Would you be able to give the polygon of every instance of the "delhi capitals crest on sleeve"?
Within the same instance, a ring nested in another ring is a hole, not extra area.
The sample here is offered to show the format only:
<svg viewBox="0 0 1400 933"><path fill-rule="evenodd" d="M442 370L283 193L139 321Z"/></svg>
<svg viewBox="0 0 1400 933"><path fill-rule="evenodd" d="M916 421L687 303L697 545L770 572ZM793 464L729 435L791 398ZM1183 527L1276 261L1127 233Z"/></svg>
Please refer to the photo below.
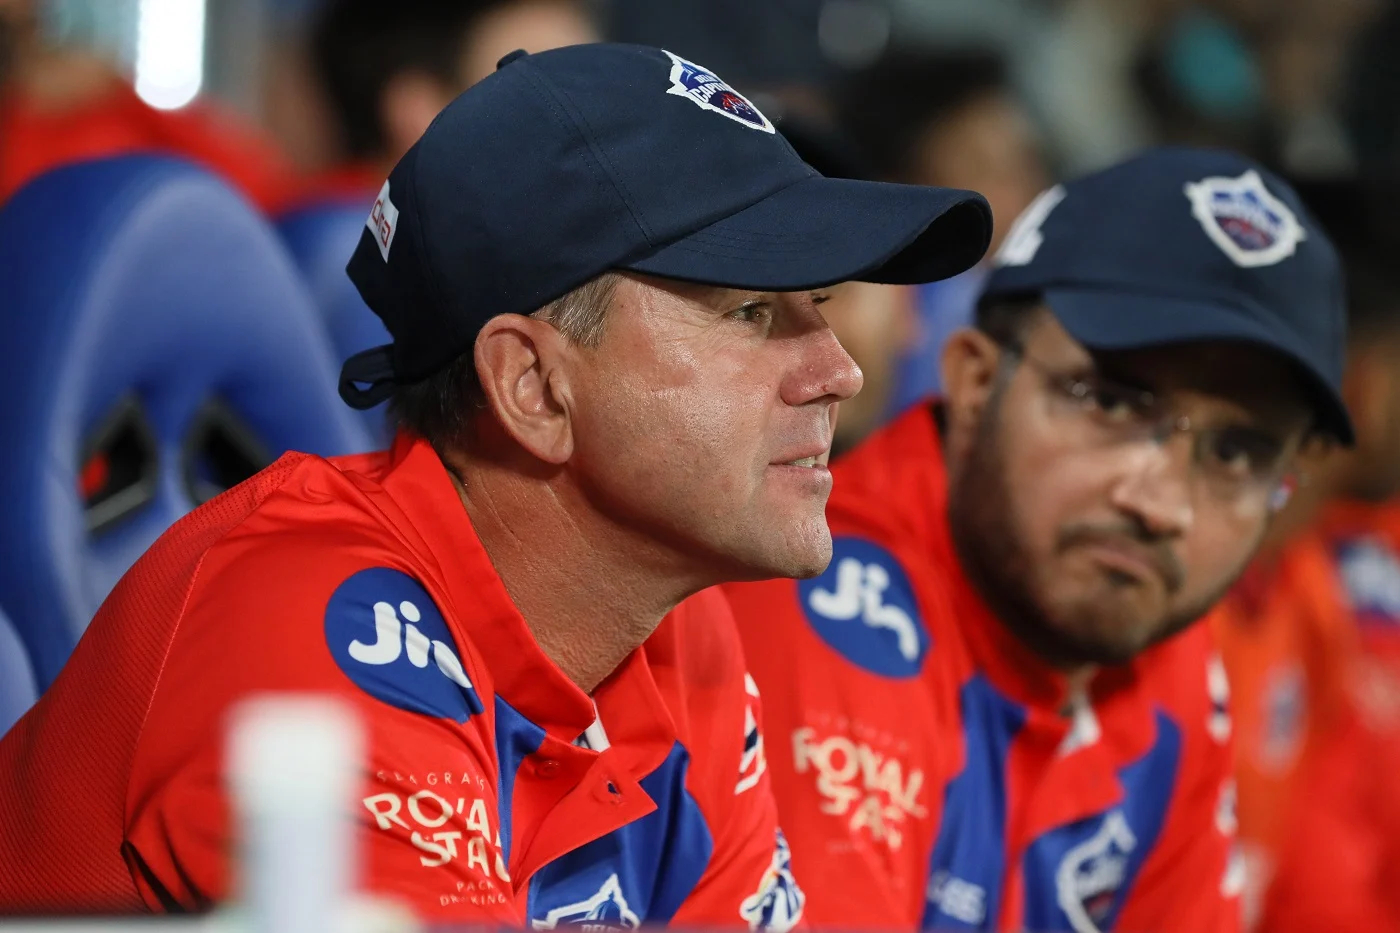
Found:
<svg viewBox="0 0 1400 933"><path fill-rule="evenodd" d="M772 861L762 877L757 891L740 904L740 914L752 930L761 930L786 933L799 923L805 903L805 896L798 885L792 871L789 846L780 828L776 833L775 848Z"/></svg>
<svg viewBox="0 0 1400 933"><path fill-rule="evenodd" d="M337 588L327 604L324 627L327 644L336 663L352 682L379 700L401 709L465 723L470 716L483 713L483 706L458 657L447 623L423 586L401 571L385 568L371 568L354 573Z"/></svg>
<svg viewBox="0 0 1400 933"><path fill-rule="evenodd" d="M741 95L710 70L681 58L668 51L667 55L673 63L670 73L671 86L666 93L689 99L703 109L718 113L748 127L772 134L776 132L774 126L748 99Z"/></svg>
<svg viewBox="0 0 1400 933"><path fill-rule="evenodd" d="M1211 177L1185 185L1185 193L1190 202L1193 214L1211 240L1236 264L1245 268L1273 265L1293 255L1299 242L1306 238L1306 232L1290 208L1269 191L1257 171L1250 170L1237 178Z"/></svg>
<svg viewBox="0 0 1400 933"><path fill-rule="evenodd" d="M618 874L612 873L595 894L585 899L549 910L543 919L532 920L532 927L537 930L555 929L562 925L569 926L582 926L590 930L608 930L635 929L640 926L640 919L630 907L621 889Z"/></svg>
<svg viewBox="0 0 1400 933"><path fill-rule="evenodd" d="M929 646L929 636L921 619L910 579L892 554L872 542L856 537L837 537L833 542L833 557L825 572L816 578L800 581L797 586L802 609L818 636L849 661L876 674L896 678L916 676Z"/></svg>

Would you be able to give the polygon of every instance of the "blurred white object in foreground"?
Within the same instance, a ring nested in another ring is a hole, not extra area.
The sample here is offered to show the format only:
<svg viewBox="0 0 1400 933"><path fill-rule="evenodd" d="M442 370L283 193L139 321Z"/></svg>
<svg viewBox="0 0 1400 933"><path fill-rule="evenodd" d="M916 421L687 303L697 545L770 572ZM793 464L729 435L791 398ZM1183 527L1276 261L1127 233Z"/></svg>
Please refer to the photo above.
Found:
<svg viewBox="0 0 1400 933"><path fill-rule="evenodd" d="M391 903L355 893L359 852L354 815L364 763L363 731L353 710L333 698L310 694L268 694L248 699L231 712L225 769L238 846L232 904L210 915L180 919L88 919L69 921L0 921L6 933L267 933L415 933L419 928L411 913Z"/></svg>
<svg viewBox="0 0 1400 933"><path fill-rule="evenodd" d="M340 917L355 883L355 841L351 810L363 753L363 737L353 712L329 698L291 695L268 695L246 701L232 711L225 776L233 800L239 852L236 896L249 928L260 933L300 933L316 929L339 933L346 928Z"/></svg>

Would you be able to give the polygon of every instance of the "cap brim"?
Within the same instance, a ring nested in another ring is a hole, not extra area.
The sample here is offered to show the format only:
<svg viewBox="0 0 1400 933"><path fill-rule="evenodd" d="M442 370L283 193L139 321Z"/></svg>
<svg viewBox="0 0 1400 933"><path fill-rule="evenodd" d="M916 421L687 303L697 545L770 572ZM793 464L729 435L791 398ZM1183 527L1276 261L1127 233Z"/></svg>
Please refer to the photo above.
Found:
<svg viewBox="0 0 1400 933"><path fill-rule="evenodd" d="M1093 350L1125 350L1210 340L1235 340L1256 344L1278 352L1294 363L1317 407L1319 428L1346 446L1354 445L1354 430L1344 402L1327 375L1310 362L1317 351L1299 345L1291 332L1256 319L1224 305L1109 290L1050 287L1042 294L1057 320L1074 339Z"/></svg>
<svg viewBox="0 0 1400 933"><path fill-rule="evenodd" d="M789 186L747 207L621 267L674 279L741 288L788 291L819 287L851 279L899 285L938 281L965 271L981 260L991 240L992 214L983 196L968 191L812 176Z"/></svg>

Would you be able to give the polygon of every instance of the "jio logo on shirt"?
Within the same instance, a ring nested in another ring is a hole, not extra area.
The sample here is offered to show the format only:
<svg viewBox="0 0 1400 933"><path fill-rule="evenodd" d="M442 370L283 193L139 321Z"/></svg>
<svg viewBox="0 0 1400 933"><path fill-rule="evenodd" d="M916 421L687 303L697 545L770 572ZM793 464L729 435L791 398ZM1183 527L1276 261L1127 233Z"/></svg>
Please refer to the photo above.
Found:
<svg viewBox="0 0 1400 933"><path fill-rule="evenodd" d="M328 603L325 616L325 633L329 649L339 667L356 685L383 702L402 709L464 723L472 715L483 713L483 706L455 651L453 638L442 615L423 586L401 571L385 568L370 568L352 575L338 587Z"/></svg>
<svg viewBox="0 0 1400 933"><path fill-rule="evenodd" d="M920 617L909 578L892 554L870 541L853 537L835 538L832 562L821 576L798 582L798 591L803 611L819 637L849 661L876 674L900 679L917 675L929 646L929 635Z"/></svg>

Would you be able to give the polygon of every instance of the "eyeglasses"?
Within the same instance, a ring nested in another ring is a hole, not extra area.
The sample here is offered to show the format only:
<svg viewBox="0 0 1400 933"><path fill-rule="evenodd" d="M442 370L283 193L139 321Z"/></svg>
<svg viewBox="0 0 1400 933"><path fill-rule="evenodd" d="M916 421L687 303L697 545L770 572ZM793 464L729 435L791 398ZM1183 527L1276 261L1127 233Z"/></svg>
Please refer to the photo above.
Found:
<svg viewBox="0 0 1400 933"><path fill-rule="evenodd" d="M1004 345L1003 351L1037 371L1050 389L1052 409L1088 443L1104 447L1123 446L1149 442L1162 446L1177 434L1190 435L1193 470L1203 489L1216 501L1234 504L1259 501L1277 512L1305 479L1293 466L1297 446L1265 430L1244 425L1212 427L1194 425L1189 417L1179 414L1152 391L1119 383L1096 372L1066 373L1032 357L1017 345Z"/></svg>

